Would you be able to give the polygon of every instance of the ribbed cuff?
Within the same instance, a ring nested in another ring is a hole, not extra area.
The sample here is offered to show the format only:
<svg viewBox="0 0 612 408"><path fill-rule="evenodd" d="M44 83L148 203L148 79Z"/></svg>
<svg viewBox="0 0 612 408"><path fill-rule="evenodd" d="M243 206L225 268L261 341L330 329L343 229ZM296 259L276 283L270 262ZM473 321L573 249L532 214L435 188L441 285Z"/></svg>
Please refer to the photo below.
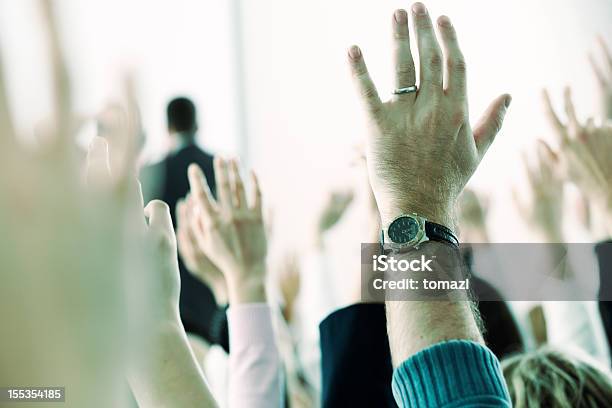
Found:
<svg viewBox="0 0 612 408"><path fill-rule="evenodd" d="M507 407L511 406L509 394L503 378L498 360L492 352L486 347L474 342L462 340L453 340L437 344L421 351L405 361L394 371L392 383L394 397L400 407L456 407L482 405L490 406Z"/></svg>

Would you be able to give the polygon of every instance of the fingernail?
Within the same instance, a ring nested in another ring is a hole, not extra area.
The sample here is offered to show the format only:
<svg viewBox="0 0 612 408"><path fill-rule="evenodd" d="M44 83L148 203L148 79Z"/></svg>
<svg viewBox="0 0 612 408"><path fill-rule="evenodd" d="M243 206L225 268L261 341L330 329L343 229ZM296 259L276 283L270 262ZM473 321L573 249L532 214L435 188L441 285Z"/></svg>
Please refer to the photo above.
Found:
<svg viewBox="0 0 612 408"><path fill-rule="evenodd" d="M445 16L441 16L438 20L438 23L440 26L449 27L452 25L450 20L449 17Z"/></svg>
<svg viewBox="0 0 612 408"><path fill-rule="evenodd" d="M395 19L398 24L403 24L407 23L407 19L408 19L406 11L402 9L399 9L395 11L394 16Z"/></svg>
<svg viewBox="0 0 612 408"><path fill-rule="evenodd" d="M349 52L349 56L350 58L355 60L360 58L362 55L361 51L359 47L354 45L355 46L350 47Z"/></svg>
<svg viewBox="0 0 612 408"><path fill-rule="evenodd" d="M428 12L427 9L423 3L418 2L414 4L412 8L413 12L417 15L427 15Z"/></svg>
<svg viewBox="0 0 612 408"><path fill-rule="evenodd" d="M510 105L512 101L512 96L508 95L505 99L505 107L508 108L509 108Z"/></svg>

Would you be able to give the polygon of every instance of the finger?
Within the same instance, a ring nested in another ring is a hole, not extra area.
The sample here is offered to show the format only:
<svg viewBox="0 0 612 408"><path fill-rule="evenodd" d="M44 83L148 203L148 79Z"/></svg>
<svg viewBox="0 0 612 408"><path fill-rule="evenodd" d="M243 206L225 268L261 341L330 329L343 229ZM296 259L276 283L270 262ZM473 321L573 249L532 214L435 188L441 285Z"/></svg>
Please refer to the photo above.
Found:
<svg viewBox="0 0 612 408"><path fill-rule="evenodd" d="M1 53L0 56L0 125L2 128L0 132L0 154L8 155L8 149L13 146L16 142L14 138L15 132L13 121L9 104L8 91L6 87L6 80L4 70L4 65Z"/></svg>
<svg viewBox="0 0 612 408"><path fill-rule="evenodd" d="M610 49L604 40L602 36L598 36L598 42L606 59L608 66L608 72L612 74L612 53Z"/></svg>
<svg viewBox="0 0 612 408"><path fill-rule="evenodd" d="M538 176L538 175L526 152L522 150L521 155L521 157L529 183L533 186L537 184Z"/></svg>
<svg viewBox="0 0 612 408"><path fill-rule="evenodd" d="M543 153L547 157L551 164L551 168L554 176L559 180L563 180L567 179L567 168L565 163L559 154L553 150L547 142L540 140L540 144L542 145Z"/></svg>
<svg viewBox="0 0 612 408"><path fill-rule="evenodd" d="M262 212L262 195L258 178L255 172L251 171L252 189L252 196L250 202L251 206L249 207L260 214L261 216Z"/></svg>
<svg viewBox="0 0 612 408"><path fill-rule="evenodd" d="M220 208L229 211L233 208L233 201L231 195L231 188L227 161L218 157L215 157L214 162L214 167L216 180L218 203Z"/></svg>
<svg viewBox="0 0 612 408"><path fill-rule="evenodd" d="M138 153L139 148L138 143L140 128L140 115L136 95L135 83L131 74L127 74L124 78L123 83L123 87L126 100L126 121L121 123L122 127L119 137L118 143L120 151L115 150L121 156L118 157L119 165L118 177L121 179L126 179L136 172Z"/></svg>
<svg viewBox="0 0 612 408"><path fill-rule="evenodd" d="M595 131L596 125L595 119L593 117L589 117L586 122L585 128L586 128L588 134L594 131Z"/></svg>
<svg viewBox="0 0 612 408"><path fill-rule="evenodd" d="M86 181L89 186L96 187L108 187L111 183L111 176L109 160L108 145L107 141L103 138L95 136L92 140L88 149L86 164Z"/></svg>
<svg viewBox="0 0 612 408"><path fill-rule="evenodd" d="M197 219L190 215L193 210L193 204L189 205L187 200L180 200L177 204L177 235L181 233L181 239L188 248L189 252L192 253L197 245L196 231L198 231L197 224ZM192 204L194 200L190 200Z"/></svg>
<svg viewBox="0 0 612 408"><path fill-rule="evenodd" d="M447 16L441 16L438 20L438 25L442 40L446 63L446 92L461 99L466 99L466 63L458 42L455 29L450 20Z"/></svg>
<svg viewBox="0 0 612 408"><path fill-rule="evenodd" d="M413 25L416 32L420 66L420 95L424 94L427 100L434 95L439 95L442 90L443 81L442 58L441 50L434 32L432 22L427 9L422 3L416 3L412 6L413 18Z"/></svg>
<svg viewBox="0 0 612 408"><path fill-rule="evenodd" d="M545 88L542 92L542 97L545 113L547 117L549 122L555 131L556 134L560 141L564 142L568 139L566 127L561 121L557 115L553 107L548 91Z"/></svg>
<svg viewBox="0 0 612 408"><path fill-rule="evenodd" d="M55 9L51 0L40 0L42 10L44 19L44 27L49 44L51 56L52 78L52 88L53 106L55 110L55 122L57 134L57 141L63 149L72 149L71 130L71 124L70 126L72 106L70 81L62 49L57 22L55 15Z"/></svg>
<svg viewBox="0 0 612 408"><path fill-rule="evenodd" d="M195 203L204 213L206 217L211 219L216 216L217 208L216 210L216 205L209 188L204 175L200 167L196 164L191 164L188 169L188 176L192 197Z"/></svg>
<svg viewBox="0 0 612 408"><path fill-rule="evenodd" d="M169 206L164 201L158 200L151 200L144 209L144 213L148 220L149 229L157 229L164 232L168 236L174 236L174 230L172 220L170 213Z"/></svg>
<svg viewBox="0 0 612 408"><path fill-rule="evenodd" d="M396 85L397 88L404 88L412 86L416 84L416 76L414 63L410 48L410 44L408 24L408 16L405 10L401 9L395 11L393 19L393 31L395 42L395 55ZM403 94L410 95L414 98L414 94Z"/></svg>
<svg viewBox="0 0 612 408"><path fill-rule="evenodd" d="M361 98L370 114L374 120L378 118L382 110L383 106L375 86L369 75L361 50L356 46L352 46L348 53L350 66L361 95Z"/></svg>
<svg viewBox="0 0 612 408"><path fill-rule="evenodd" d="M185 199L179 199L177 202L175 210L177 230L184 229L187 223L187 203Z"/></svg>
<svg viewBox="0 0 612 408"><path fill-rule="evenodd" d="M605 87L606 85L606 79L603 72L599 66L593 55L589 53L589 54L588 58L593 71L598 82L601 87Z"/></svg>
<svg viewBox="0 0 612 408"><path fill-rule="evenodd" d="M579 129L580 127L578 119L576 113L572 98L571 89L568 87L566 87L564 93L564 103L565 111L569 121L569 125L571 129Z"/></svg>
<svg viewBox="0 0 612 408"><path fill-rule="evenodd" d="M489 106L474 129L474 138L477 149L481 158L482 158L492 143L497 134L501 129L507 110L511 104L512 98L509 94L504 94L495 99Z"/></svg>
<svg viewBox="0 0 612 408"><path fill-rule="evenodd" d="M559 158L557 154L553 150L546 142L542 140L538 140L538 154L541 160L554 166L559 163Z"/></svg>
<svg viewBox="0 0 612 408"><path fill-rule="evenodd" d="M244 184L239 171L238 165L236 160L231 160L230 165L230 174L232 189L232 194L234 203L236 207L242 209L247 208L247 204L246 195Z"/></svg>
<svg viewBox="0 0 612 408"><path fill-rule="evenodd" d="M526 216L527 213L528 215L528 209L527 205L525 205L518 190L514 185L511 190L512 194L512 198L516 208L522 216Z"/></svg>

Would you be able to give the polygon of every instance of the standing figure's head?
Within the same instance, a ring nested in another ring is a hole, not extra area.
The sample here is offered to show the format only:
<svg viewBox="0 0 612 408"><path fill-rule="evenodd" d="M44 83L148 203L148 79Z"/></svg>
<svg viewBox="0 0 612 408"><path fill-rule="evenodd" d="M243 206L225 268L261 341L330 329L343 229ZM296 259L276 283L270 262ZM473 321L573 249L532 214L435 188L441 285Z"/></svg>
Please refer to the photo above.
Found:
<svg viewBox="0 0 612 408"><path fill-rule="evenodd" d="M183 97L179 97L170 101L167 108L167 125L170 136L180 138L184 141L190 142L194 139L198 129L197 120L197 114L195 104L190 99Z"/></svg>

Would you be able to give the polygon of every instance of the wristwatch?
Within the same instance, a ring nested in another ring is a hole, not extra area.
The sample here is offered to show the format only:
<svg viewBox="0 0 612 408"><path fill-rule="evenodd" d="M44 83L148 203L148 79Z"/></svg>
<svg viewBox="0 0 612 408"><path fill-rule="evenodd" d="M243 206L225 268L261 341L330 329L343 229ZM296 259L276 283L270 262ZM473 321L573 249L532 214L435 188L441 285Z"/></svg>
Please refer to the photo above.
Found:
<svg viewBox="0 0 612 408"><path fill-rule="evenodd" d="M430 240L449 244L456 248L459 248L459 241L452 231L448 228L442 225L427 220L427 219L414 213L412 214L403 214L395 218L386 229L381 230L381 246L396 250L407 248L417 248L422 243Z"/></svg>

